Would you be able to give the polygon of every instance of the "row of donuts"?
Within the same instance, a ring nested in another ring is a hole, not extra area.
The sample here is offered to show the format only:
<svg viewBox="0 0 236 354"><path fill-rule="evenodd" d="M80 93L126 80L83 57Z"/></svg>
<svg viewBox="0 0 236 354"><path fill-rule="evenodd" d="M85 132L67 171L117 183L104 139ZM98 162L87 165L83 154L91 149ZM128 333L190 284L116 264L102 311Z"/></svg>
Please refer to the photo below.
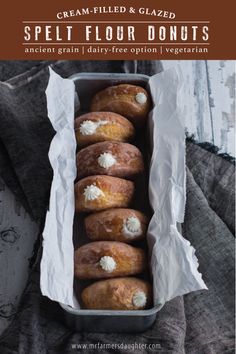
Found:
<svg viewBox="0 0 236 354"><path fill-rule="evenodd" d="M147 266L146 254L143 249L128 245L134 241L145 237L148 221L146 216L139 211L129 208L135 193L134 178L144 171L144 164L142 154L136 146L130 144L135 136L135 128L139 129L144 125L150 106L150 100L146 91L142 87L125 84L109 87L95 95L91 103L91 112L78 117L75 122L75 130L79 151L76 158L77 166L77 176L79 180L75 185L75 197L76 211L90 213L84 220L86 233L91 242L79 247L75 252L75 276L79 279L102 279L85 288L81 295L84 307L89 309L132 310L143 309L151 305L151 287L149 283L133 276L144 272Z"/></svg>

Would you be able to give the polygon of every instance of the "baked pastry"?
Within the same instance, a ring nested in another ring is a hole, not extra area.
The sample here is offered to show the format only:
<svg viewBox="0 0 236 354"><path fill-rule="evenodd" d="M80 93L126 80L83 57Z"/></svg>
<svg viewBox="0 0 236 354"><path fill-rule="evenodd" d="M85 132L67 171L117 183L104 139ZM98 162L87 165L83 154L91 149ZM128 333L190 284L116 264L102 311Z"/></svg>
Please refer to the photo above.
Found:
<svg viewBox="0 0 236 354"><path fill-rule="evenodd" d="M80 178L92 175L107 175L119 177L124 178L132 178L144 171L144 167L143 158L141 153L138 148L133 145L125 143L117 142L107 142L102 142L91 145L79 151L76 158L77 164L77 174L78 178Z"/></svg>
<svg viewBox="0 0 236 354"><path fill-rule="evenodd" d="M130 204L134 194L134 186L133 182L120 178L103 175L96 175L87 177L81 180L75 184L75 207L77 212L84 212L104 210L109 208L120 207L128 207Z"/></svg>
<svg viewBox="0 0 236 354"><path fill-rule="evenodd" d="M85 218L85 225L86 233L89 238L94 241L117 241L124 242L128 243L145 237L146 233L148 219L143 213L132 209L126 209L118 208L116 209L111 209L104 211L98 212L90 215Z"/></svg>
<svg viewBox="0 0 236 354"><path fill-rule="evenodd" d="M77 142L79 147L87 146L97 142L114 140L115 141L128 142L133 140L135 134L135 130L132 124L129 120L118 114L111 112L92 112L83 115L75 119L75 131Z"/></svg>
<svg viewBox="0 0 236 354"><path fill-rule="evenodd" d="M74 265L75 263L75 276L81 279L94 279L107 278L139 274L145 270L146 266L146 258L144 250L139 248L134 247L121 242L109 241L99 241L86 244L78 248L75 252Z"/></svg>
<svg viewBox="0 0 236 354"><path fill-rule="evenodd" d="M109 111L118 113L126 117L136 126L142 126L144 123L150 110L151 105L149 96L146 90L142 87L128 84L119 84L121 85L113 86L109 87L97 93L93 98L91 104L91 111Z"/></svg>
<svg viewBox="0 0 236 354"><path fill-rule="evenodd" d="M151 306L152 292L151 285L147 282L137 278L133 277L125 277L123 278L119 278L109 279L97 281L91 285L85 288L82 293L82 299L84 307L88 309L107 310L141 310L147 308Z"/></svg>

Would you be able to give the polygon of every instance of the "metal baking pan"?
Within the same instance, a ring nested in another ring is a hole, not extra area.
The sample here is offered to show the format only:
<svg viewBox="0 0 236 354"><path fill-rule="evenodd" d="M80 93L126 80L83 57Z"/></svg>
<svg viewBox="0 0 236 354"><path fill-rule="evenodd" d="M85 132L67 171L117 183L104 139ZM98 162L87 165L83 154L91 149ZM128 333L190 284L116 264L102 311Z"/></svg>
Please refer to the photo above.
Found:
<svg viewBox="0 0 236 354"><path fill-rule="evenodd" d="M63 304L60 304L64 311L65 316L65 320L68 326L78 331L101 332L127 332L132 333L145 331L154 323L158 311L161 307L157 306L146 310L126 311L102 310L74 309ZM147 84L149 77L145 75L135 74L120 74L88 73L82 73L71 76L70 79L74 81L75 87L75 111L77 116L89 111L89 105L94 94L106 87L123 83L127 83L141 86L147 89ZM90 241L86 237L83 227L83 221L79 215L76 215L74 225L74 243L76 248ZM92 282L79 281L77 287L77 294L86 286ZM139 201L135 201L135 205L137 209L142 210L141 205L147 209L143 202L143 195L148 196L148 193L135 193L142 194L141 204L138 206ZM136 183L142 187L145 182L141 180ZM144 142L141 148L146 150L147 144ZM146 179L146 188L148 188L148 176ZM142 131L140 136L142 141L144 135ZM79 233L80 236L77 240L76 233Z"/></svg>

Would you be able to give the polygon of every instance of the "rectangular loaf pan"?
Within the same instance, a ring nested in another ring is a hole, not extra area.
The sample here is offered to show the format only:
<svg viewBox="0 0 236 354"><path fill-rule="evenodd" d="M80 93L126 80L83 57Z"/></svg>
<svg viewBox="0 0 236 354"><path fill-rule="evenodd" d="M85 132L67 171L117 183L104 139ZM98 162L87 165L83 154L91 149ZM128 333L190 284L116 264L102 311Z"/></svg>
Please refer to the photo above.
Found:
<svg viewBox="0 0 236 354"><path fill-rule="evenodd" d="M149 328L154 323L158 310L161 308L157 306L147 310L129 311L100 310L74 309L69 306L62 304L59 305L64 309L65 320L68 325L78 331L101 332L142 332ZM94 94L103 89L109 86L125 83L141 86L147 89L147 85L149 78L148 76L139 74L93 73L81 73L71 76L70 79L75 83L75 110L76 114L86 111ZM79 245L84 243L83 238ZM78 225L81 220L77 220ZM78 111L79 103L80 102L80 108Z"/></svg>

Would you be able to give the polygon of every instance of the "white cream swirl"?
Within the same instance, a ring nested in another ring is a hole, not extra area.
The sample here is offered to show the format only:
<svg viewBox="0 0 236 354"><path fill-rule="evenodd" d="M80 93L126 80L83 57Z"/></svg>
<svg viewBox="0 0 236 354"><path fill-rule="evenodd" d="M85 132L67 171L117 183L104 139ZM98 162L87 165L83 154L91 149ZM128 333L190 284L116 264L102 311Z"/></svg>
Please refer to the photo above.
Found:
<svg viewBox="0 0 236 354"><path fill-rule="evenodd" d="M134 236L138 236L142 234L142 229L140 221L137 217L133 216L129 216L125 221L123 225L123 233L127 235Z"/></svg>
<svg viewBox="0 0 236 354"><path fill-rule="evenodd" d="M116 159L111 153L105 153L107 152L103 153L98 157L98 164L102 167L106 169L110 168L112 166L117 162Z"/></svg>
<svg viewBox="0 0 236 354"><path fill-rule="evenodd" d="M137 291L133 296L132 301L134 305L135 306L139 308L141 308L145 307L147 300L146 294L142 291Z"/></svg>
<svg viewBox="0 0 236 354"><path fill-rule="evenodd" d="M145 104L147 101L147 96L142 92L140 92L136 94L135 99L137 103L141 104Z"/></svg>
<svg viewBox="0 0 236 354"><path fill-rule="evenodd" d="M86 201L90 201L98 199L100 196L104 196L104 194L102 190L95 185L88 185L90 186L86 186L85 190L84 188L84 194L83 192Z"/></svg>
<svg viewBox="0 0 236 354"><path fill-rule="evenodd" d="M116 263L114 259L112 257L108 256L104 256L100 259L99 263L102 269L108 272L111 272L116 269Z"/></svg>
<svg viewBox="0 0 236 354"><path fill-rule="evenodd" d="M96 131L98 127L102 125L107 125L105 124L109 123L109 122L105 120L101 120L96 122L90 120L86 120L82 122L79 128L80 133L83 135L93 135Z"/></svg>

